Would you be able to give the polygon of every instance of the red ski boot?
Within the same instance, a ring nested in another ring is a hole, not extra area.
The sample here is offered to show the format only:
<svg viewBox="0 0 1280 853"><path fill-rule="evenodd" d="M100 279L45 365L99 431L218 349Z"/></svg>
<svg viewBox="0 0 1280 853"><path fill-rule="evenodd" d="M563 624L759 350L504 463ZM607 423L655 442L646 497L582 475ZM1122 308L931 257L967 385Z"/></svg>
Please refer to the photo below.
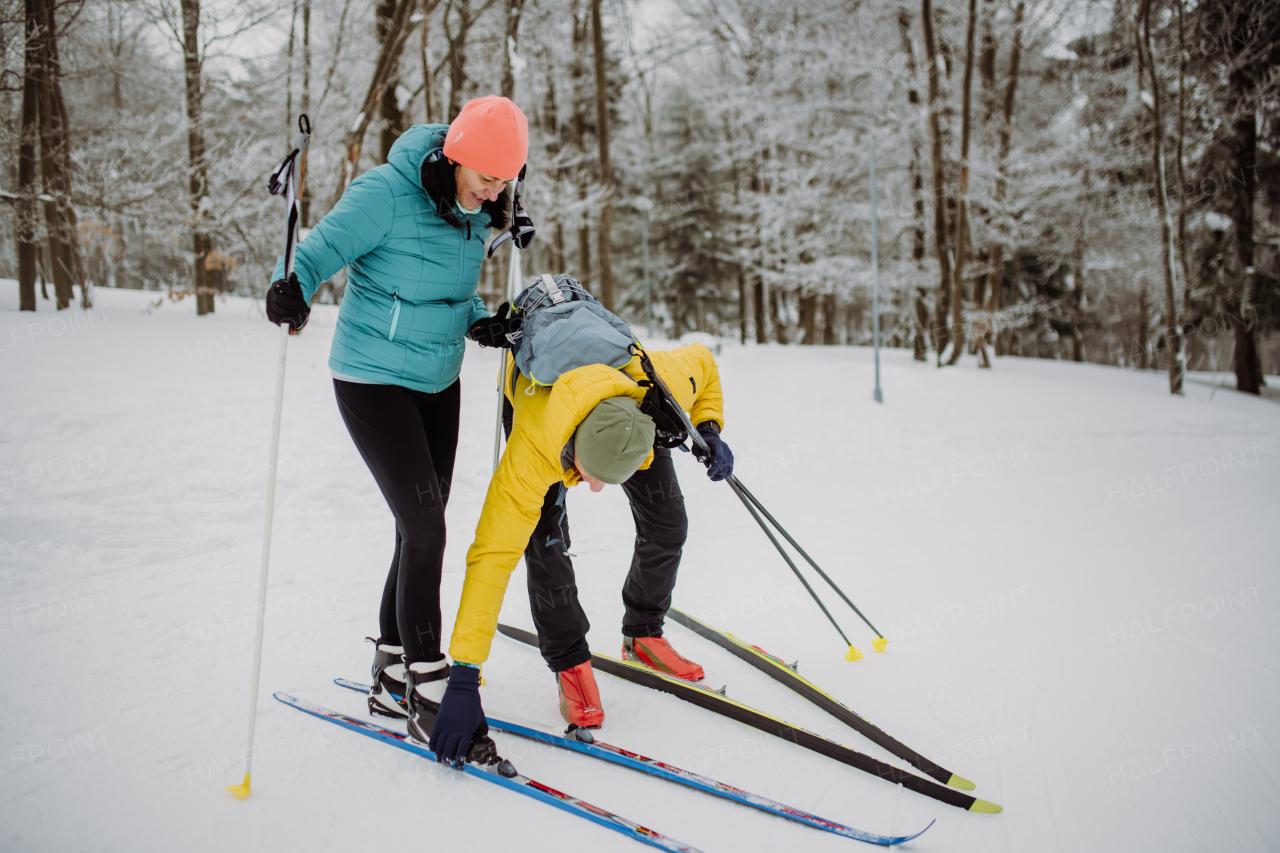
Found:
<svg viewBox="0 0 1280 853"><path fill-rule="evenodd" d="M588 729L597 729L603 724L604 715L590 660L557 674L561 713L565 720L573 726Z"/></svg>
<svg viewBox="0 0 1280 853"><path fill-rule="evenodd" d="M642 665L662 673L693 682L700 682L706 677L701 666L685 658L675 651L664 637L652 637L638 638L624 637L622 656L624 660Z"/></svg>

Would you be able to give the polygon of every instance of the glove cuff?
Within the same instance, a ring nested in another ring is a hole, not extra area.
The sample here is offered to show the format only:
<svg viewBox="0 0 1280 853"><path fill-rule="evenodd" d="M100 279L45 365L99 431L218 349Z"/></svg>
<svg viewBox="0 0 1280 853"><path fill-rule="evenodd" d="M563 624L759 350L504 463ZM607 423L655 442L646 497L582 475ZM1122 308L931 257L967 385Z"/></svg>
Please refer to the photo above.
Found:
<svg viewBox="0 0 1280 853"><path fill-rule="evenodd" d="M460 687L473 687L478 688L480 684L480 669L470 665L455 663L450 668L448 683L449 688Z"/></svg>

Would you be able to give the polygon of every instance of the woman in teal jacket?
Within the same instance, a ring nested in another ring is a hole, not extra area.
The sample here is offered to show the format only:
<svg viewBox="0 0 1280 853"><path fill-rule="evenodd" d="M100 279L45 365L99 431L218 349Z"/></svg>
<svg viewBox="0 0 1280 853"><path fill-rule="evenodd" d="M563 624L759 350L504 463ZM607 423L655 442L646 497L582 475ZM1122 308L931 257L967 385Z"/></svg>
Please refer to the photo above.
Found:
<svg viewBox="0 0 1280 853"><path fill-rule="evenodd" d="M307 323L308 304L321 283L345 266L349 272L329 358L339 410L355 443L389 505L396 522L395 552L383 593L369 710L386 716L405 717L399 697L405 696L405 670L411 668L422 682L439 680L437 692L442 694L447 667L440 651L441 625L439 590L445 541L445 510L457 447L460 397L458 380L468 332L474 326L486 341L508 320L490 317L476 291L489 229L508 227L510 210L506 186L523 168L528 150L527 121L517 106L506 98L491 96L469 101L450 125L417 125L406 130L393 145L386 162L353 180L338 202L296 247L294 277L285 282L281 257L267 299L267 317L296 331ZM481 764L496 760L492 742L482 731L473 750Z"/></svg>

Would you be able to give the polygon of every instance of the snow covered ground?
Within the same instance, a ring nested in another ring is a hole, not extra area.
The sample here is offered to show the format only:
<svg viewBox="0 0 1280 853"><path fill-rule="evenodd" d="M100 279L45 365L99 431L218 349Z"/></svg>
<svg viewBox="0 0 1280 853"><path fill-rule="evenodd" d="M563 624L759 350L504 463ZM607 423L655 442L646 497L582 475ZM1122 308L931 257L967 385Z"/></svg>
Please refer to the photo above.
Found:
<svg viewBox="0 0 1280 853"><path fill-rule="evenodd" d="M835 610L867 658L848 664L841 643L726 487L710 484L689 457L678 458L692 523L676 605L777 654L885 730L978 784L975 794L1006 807L998 816L966 814L681 702L601 674L607 740L869 831L905 833L938 823L908 849L923 851L1266 850L1280 843L1278 756L1280 405L1191 382L1185 399L1170 398L1164 375L1017 358L941 371L893 353L884 360L885 404L872 403L871 353L861 348L725 347L719 357L739 475L890 638L881 656L854 615ZM336 412L326 361L336 308L319 306L306 333L290 344L253 797L239 802L222 791L240 780L277 338L255 303L231 297L205 319L152 293L100 290L94 311L17 313L16 284L0 281L0 800L0 848L9 851L191 851L423 849L637 851L635 841L300 714L269 698L278 689L356 714L363 699L329 683L334 676L366 678L379 596L393 544L391 517ZM523 772L708 851L856 850L855 843L630 772L504 737L498 742ZM576 562L594 648L617 654L621 586L634 532L621 490L570 493ZM463 373L463 430L449 518L444 600L455 603L490 466L496 354L471 348ZM887 753L721 650L673 624L668 636L735 697L887 761ZM556 725L555 683L534 651L499 637L486 672L485 709ZM522 581L514 579L503 618L530 627Z"/></svg>

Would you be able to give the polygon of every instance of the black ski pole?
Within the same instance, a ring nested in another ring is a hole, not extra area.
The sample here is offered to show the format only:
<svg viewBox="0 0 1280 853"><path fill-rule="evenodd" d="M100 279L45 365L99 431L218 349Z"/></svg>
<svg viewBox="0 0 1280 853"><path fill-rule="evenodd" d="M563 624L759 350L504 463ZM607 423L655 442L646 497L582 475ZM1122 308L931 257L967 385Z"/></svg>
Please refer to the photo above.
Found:
<svg viewBox="0 0 1280 853"><path fill-rule="evenodd" d="M878 652L882 652L887 644L887 640L883 636L834 581L828 576L787 531L769 512L762 504L735 476L730 476L730 480L755 506L817 572L858 616L876 633L878 639L872 642Z"/></svg>
<svg viewBox="0 0 1280 853"><path fill-rule="evenodd" d="M757 512L745 493L745 489L731 476L726 481L771 542L847 645L849 650L846 654L846 659L852 661L861 659L862 653L853 645L812 587L804 577L792 559Z"/></svg>
<svg viewBox="0 0 1280 853"><path fill-rule="evenodd" d="M757 512L750 499L744 494L745 490L735 477L730 476L726 481L761 528L790 568L847 645L846 659L852 661L860 660L863 654L849 640L837 622L764 521ZM633 349L641 358L641 365L646 377L660 389L683 425L689 439L703 454L710 455L711 451L705 440L693 425L687 413L676 402L674 396L653 367L646 352L638 345Z"/></svg>

